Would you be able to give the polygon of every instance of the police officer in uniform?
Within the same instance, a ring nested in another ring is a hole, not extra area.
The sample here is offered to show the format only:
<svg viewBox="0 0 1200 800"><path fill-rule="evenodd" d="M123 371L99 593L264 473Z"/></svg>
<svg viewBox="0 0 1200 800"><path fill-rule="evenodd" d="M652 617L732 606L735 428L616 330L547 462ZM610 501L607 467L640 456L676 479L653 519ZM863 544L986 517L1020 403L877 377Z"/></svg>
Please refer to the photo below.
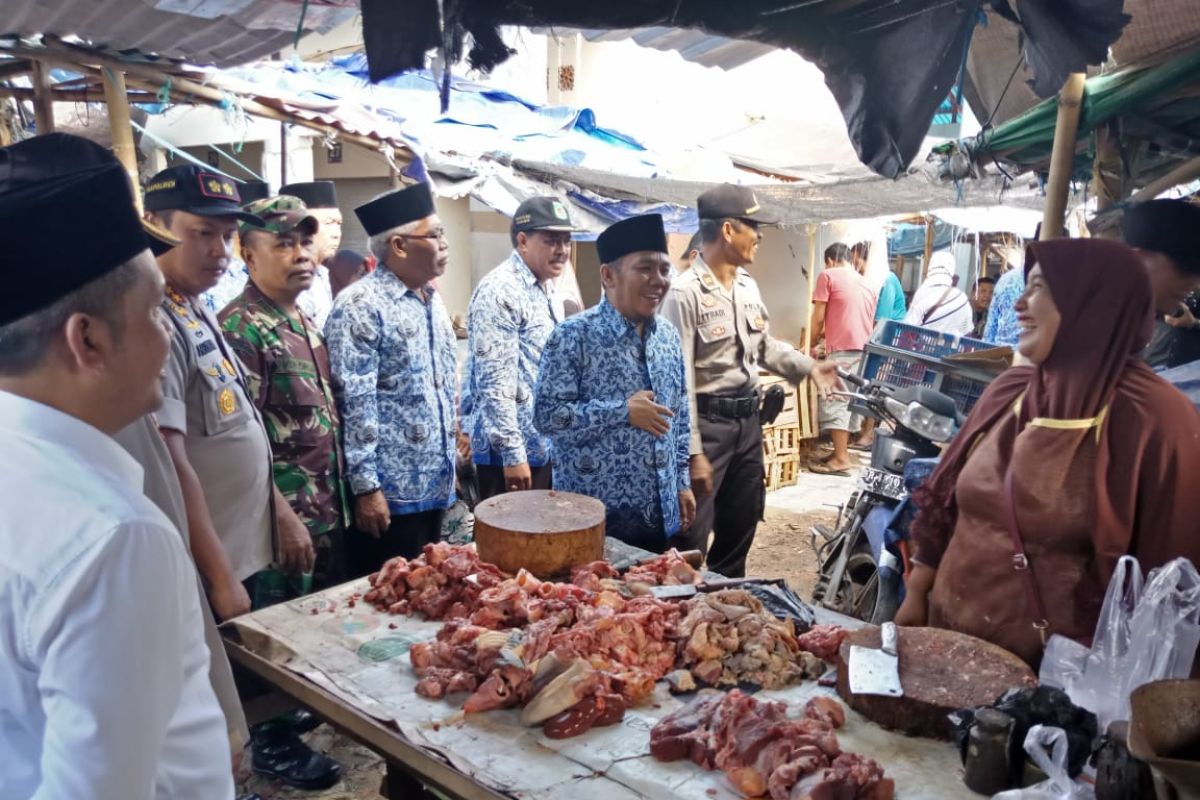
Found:
<svg viewBox="0 0 1200 800"><path fill-rule="evenodd" d="M273 483L270 441L253 399L245 369L222 334L220 324L199 298L214 286L230 263L232 242L239 221L262 227L262 219L242 210L236 182L192 165L180 165L155 174L145 187L146 214L181 242L157 260L166 282L163 307L171 332L170 350L163 373L163 404L156 417L182 487L193 554L206 584L214 611L224 620L248 610L271 565L289 574L312 572L315 552L308 530ZM309 748L291 726L274 720L251 729L254 770L301 789L326 789L340 779L340 765Z"/></svg>
<svg viewBox="0 0 1200 800"><path fill-rule="evenodd" d="M729 577L744 577L746 558L762 515L765 496L762 434L758 416L758 373L761 367L796 384L811 376L823 392L837 385L836 364L815 362L795 348L770 336L767 311L755 281L744 268L753 262L762 235L759 228L767 223L750 188L723 184L698 197L701 249L690 270L676 276L661 312L679 328L686 366L692 382L690 465L692 487L697 495L697 517L689 530L673 538L674 547L707 551L709 569Z"/></svg>

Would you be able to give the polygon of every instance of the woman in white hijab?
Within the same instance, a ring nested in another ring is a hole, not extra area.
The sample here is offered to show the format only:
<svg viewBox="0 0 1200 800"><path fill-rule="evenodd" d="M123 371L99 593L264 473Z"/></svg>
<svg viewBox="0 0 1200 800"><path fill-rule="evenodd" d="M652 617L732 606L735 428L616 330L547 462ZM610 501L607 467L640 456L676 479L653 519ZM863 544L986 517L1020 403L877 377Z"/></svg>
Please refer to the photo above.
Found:
<svg viewBox="0 0 1200 800"><path fill-rule="evenodd" d="M972 308L966 295L952 285L955 271L955 258L949 251L940 251L932 254L926 278L914 295L904 319L905 323L956 335L968 335L974 328Z"/></svg>

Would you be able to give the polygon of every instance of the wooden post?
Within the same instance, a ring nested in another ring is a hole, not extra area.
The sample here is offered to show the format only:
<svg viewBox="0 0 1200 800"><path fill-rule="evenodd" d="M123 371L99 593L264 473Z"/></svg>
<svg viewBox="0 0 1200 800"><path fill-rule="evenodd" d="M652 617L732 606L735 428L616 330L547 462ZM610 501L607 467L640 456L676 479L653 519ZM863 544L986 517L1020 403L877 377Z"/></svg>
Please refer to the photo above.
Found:
<svg viewBox="0 0 1200 800"><path fill-rule="evenodd" d="M54 132L55 128L54 122L52 92L48 66L43 62L35 60L32 64L32 80L34 95L33 101L37 134L41 135Z"/></svg>
<svg viewBox="0 0 1200 800"><path fill-rule="evenodd" d="M926 218L926 235L924 251L924 262L922 268L922 281L927 277L936 235L935 220L931 215Z"/></svg>
<svg viewBox="0 0 1200 800"><path fill-rule="evenodd" d="M1059 94L1058 111L1047 186L1043 220L1040 239L1045 240L1058 238L1063 234L1065 212L1069 187L1073 169L1079 120L1086 78L1085 73L1071 73Z"/></svg>
<svg viewBox="0 0 1200 800"><path fill-rule="evenodd" d="M126 84L123 73L110 67L106 67L102 69L104 90L108 112L113 153L127 171L134 190L135 203L140 214L142 210L142 198L139 190L139 180L136 149L134 142Z"/></svg>

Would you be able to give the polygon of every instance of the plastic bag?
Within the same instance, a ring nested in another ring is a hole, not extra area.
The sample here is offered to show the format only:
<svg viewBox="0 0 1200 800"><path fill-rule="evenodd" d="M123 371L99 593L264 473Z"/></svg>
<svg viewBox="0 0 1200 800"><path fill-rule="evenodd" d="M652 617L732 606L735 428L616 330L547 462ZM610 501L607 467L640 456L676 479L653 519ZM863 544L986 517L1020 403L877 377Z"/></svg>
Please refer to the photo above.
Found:
<svg viewBox="0 0 1200 800"><path fill-rule="evenodd" d="M1066 733L1059 728L1037 725L1030 729L1024 741L1024 748L1029 757L1047 776L1048 780L1025 788L1002 792L993 796L993 800L1089 800L1095 796L1091 787L1071 780L1066 769L1068 746Z"/></svg>
<svg viewBox="0 0 1200 800"><path fill-rule="evenodd" d="M1137 687L1154 680L1189 677L1200 636L1200 575L1188 559L1178 558L1152 571L1144 584L1137 560L1127 556L1120 559L1108 588L1091 650L1058 636L1050 637L1039 677L1042 683L1063 688L1075 703L1096 713L1102 731L1110 722L1129 718L1129 695Z"/></svg>

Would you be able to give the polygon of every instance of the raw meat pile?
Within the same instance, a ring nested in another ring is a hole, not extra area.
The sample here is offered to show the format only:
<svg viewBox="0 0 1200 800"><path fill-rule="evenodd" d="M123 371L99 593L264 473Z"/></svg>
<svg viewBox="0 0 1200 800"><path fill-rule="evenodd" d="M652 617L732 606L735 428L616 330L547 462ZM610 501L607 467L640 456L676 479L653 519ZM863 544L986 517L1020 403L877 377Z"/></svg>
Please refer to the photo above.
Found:
<svg viewBox="0 0 1200 800"><path fill-rule="evenodd" d="M782 687L805 678L819 678L827 669L821 658L802 649L791 620L780 620L765 610L763 604L747 590L729 589L718 592L702 593L684 603L684 616L678 628L679 666L690 671L693 685L684 677L675 672L668 678L674 688L682 692L694 687L695 683L708 686L735 685L745 682L769 689Z"/></svg>
<svg viewBox="0 0 1200 800"><path fill-rule="evenodd" d="M769 796L773 800L890 800L894 797L894 782L884 776L883 769L873 760L841 750L834 730L845 723L844 711L835 700L823 696L811 699L800 718L788 718L786 703L758 701L736 689L727 693L702 696L659 722L651 731L651 752L660 762L687 759L706 769L721 769L737 790L749 797Z"/></svg>
<svg viewBox="0 0 1200 800"><path fill-rule="evenodd" d="M689 564L675 548L670 549L656 558L635 565L626 571L624 579L628 584L640 584L649 586L698 584L702 582L702 577L698 571Z"/></svg>
<svg viewBox="0 0 1200 800"><path fill-rule="evenodd" d="M384 563L380 571L368 577L371 588L362 598L382 611L398 614L419 613L431 619L461 618L469 615L477 606L481 592L502 582L506 576L496 567L481 561L472 548L441 543L425 545L422 555L414 559L394 558Z"/></svg>
<svg viewBox="0 0 1200 800"><path fill-rule="evenodd" d="M458 692L470 693L462 709L469 713L529 704L526 723L544 725L548 736L566 736L620 720L626 707L645 698L675 663L675 640L680 611L677 605L604 587L609 585L611 566L601 561L576 571L577 580L598 586L597 592L576 584L541 581L523 570L516 577L496 579L490 572L472 572L481 565L458 555L473 551L429 544L422 559L390 561L371 581L373 589L365 598L387 603L388 610L434 612L448 619L433 641L414 644L409 657L420 680L415 691L434 700Z"/></svg>

